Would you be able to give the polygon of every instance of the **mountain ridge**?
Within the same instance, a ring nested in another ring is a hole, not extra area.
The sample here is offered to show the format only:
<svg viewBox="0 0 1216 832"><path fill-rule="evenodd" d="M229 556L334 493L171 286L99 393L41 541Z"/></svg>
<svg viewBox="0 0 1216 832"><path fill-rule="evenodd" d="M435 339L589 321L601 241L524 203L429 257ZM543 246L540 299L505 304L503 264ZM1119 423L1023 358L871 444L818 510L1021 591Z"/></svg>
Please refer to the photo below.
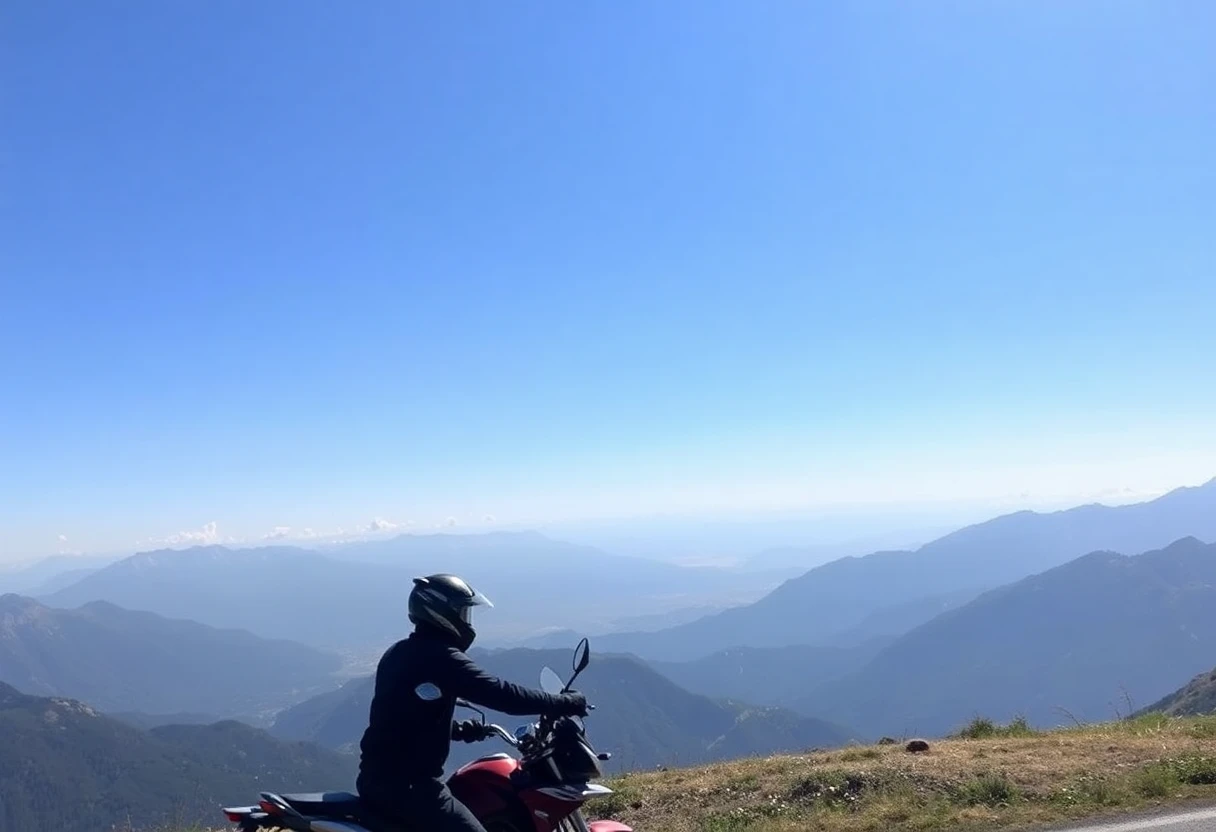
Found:
<svg viewBox="0 0 1216 832"><path fill-rule="evenodd" d="M33 695L64 696L87 701L104 711L140 711L150 713L198 712L251 718L294 703L328 687L341 666L341 658L298 643L263 639L241 629L209 627L200 623L123 608L105 601L93 601L74 609L56 609L21 595L0 595L0 680ZM233 671L255 661L262 674L256 686L250 687L248 679Z"/></svg>
<svg viewBox="0 0 1216 832"><path fill-rule="evenodd" d="M1131 709L1121 700L1152 701L1211 662L1216 652L1216 545L1187 536L1163 548L1132 556L1097 550L1044 572L986 592L967 605L946 612L895 640L860 670L811 691L795 707L854 725L868 734L906 731L929 734L952 731L977 712L1001 721L1023 716L1040 725L1066 719L1093 720Z"/></svg>
<svg viewBox="0 0 1216 832"><path fill-rule="evenodd" d="M237 550L217 545L136 553L39 599L50 605L72 607L100 598L127 608L185 617L214 626L237 626L264 637L290 639L329 649L384 648L406 630L405 600L415 575L455 571L493 599L496 609L488 611L480 627L488 641L519 640L553 627L598 628L624 616L666 613L683 606L751 600L772 588L778 579L763 574L676 565L621 556L535 534L501 533L479 536L400 536L389 540L347 545L338 554L282 545ZM538 589L547 586L573 590L550 593L544 605L534 603ZM596 586L595 595L576 591L583 586Z"/></svg>
<svg viewBox="0 0 1216 832"><path fill-rule="evenodd" d="M1121 506L1090 504L1052 512L1019 511L956 530L913 551L886 551L837 559L787 581L756 602L653 633L617 633L598 638L603 649L667 661L687 660L732 647L781 647L797 644L832 645L847 637L870 616L939 596L952 598L955 605L991 589L1059 565L1088 552L1103 549L1144 552L1189 535L1216 541L1216 478L1202 485L1176 489L1151 501ZM902 626L915 626L933 617L934 611L926 608L923 620L909 617ZM899 632L855 632L852 638L900 634Z"/></svg>
<svg viewBox="0 0 1216 832"><path fill-rule="evenodd" d="M1172 717L1198 716L1216 714L1216 668L1198 674L1182 687L1159 700L1141 711L1137 715L1152 713L1162 713Z"/></svg>
<svg viewBox="0 0 1216 832"><path fill-rule="evenodd" d="M762 753L842 744L853 736L850 730L780 708L751 705L724 699L716 700L684 690L633 656L596 654L576 685L598 709L587 719L588 736L598 749L612 753L617 767L644 768L660 764L687 764L733 754ZM270 731L281 738L315 741L334 749L354 751L365 727L375 679L370 675L281 713ZM558 668L568 667L570 651L515 649L471 652L486 672L532 685L545 664ZM485 752L475 747L452 746L453 766ZM491 713L487 716L510 728L522 718Z"/></svg>

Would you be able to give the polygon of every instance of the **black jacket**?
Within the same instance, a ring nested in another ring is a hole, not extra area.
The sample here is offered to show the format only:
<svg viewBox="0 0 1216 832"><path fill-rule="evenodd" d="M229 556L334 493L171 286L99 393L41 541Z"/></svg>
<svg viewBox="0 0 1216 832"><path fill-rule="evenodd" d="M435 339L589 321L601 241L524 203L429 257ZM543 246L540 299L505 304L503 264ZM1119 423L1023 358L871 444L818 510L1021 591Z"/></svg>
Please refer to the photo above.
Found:
<svg viewBox="0 0 1216 832"><path fill-rule="evenodd" d="M358 791L365 796L370 792L395 791L407 784L441 779L452 737L455 700L459 697L486 708L511 715L566 714L575 710L575 698L521 687L484 673L465 654L439 637L421 629L393 645L379 661L368 726L362 738Z"/></svg>

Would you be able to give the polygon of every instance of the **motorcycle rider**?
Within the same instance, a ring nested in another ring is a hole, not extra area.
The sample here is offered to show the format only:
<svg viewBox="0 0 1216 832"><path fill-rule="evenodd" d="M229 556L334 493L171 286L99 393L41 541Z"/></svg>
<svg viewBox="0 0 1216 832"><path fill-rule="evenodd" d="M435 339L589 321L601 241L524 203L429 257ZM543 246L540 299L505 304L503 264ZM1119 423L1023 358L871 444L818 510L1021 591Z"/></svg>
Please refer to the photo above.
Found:
<svg viewBox="0 0 1216 832"><path fill-rule="evenodd" d="M415 627L411 634L388 649L378 664L368 726L361 740L361 757L357 788L362 802L378 821L424 832L485 832L483 826L461 802L455 799L442 778L452 739L471 742L486 738L481 725L474 721L453 722L456 698L511 715L586 716L586 697L576 692L555 695L519 686L484 673L465 654L475 638L471 608L494 605L460 578L449 574L437 574L415 579L408 601L409 618Z"/></svg>

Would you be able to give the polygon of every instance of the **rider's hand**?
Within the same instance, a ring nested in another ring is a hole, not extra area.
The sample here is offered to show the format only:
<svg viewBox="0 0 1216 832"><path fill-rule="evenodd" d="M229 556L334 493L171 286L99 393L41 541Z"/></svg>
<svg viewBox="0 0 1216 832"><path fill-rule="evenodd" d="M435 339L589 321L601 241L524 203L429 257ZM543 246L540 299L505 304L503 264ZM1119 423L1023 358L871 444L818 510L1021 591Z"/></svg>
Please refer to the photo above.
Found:
<svg viewBox="0 0 1216 832"><path fill-rule="evenodd" d="M464 720L455 723L453 729L452 738L467 743L477 742L486 738L486 729L479 723L473 720Z"/></svg>
<svg viewBox="0 0 1216 832"><path fill-rule="evenodd" d="M586 717L588 713L587 699L582 693L571 691L561 695L561 714L567 716L573 716Z"/></svg>

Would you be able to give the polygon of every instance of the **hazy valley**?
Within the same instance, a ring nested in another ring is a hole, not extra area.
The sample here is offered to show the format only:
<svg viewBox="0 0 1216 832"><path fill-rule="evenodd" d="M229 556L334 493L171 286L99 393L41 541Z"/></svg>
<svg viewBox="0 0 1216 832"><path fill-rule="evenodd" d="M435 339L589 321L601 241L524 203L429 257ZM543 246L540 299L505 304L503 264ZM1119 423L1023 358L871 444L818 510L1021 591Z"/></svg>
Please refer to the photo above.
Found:
<svg viewBox="0 0 1216 832"><path fill-rule="evenodd" d="M293 547L242 549L208 547L140 553L79 574L63 561L38 576L58 588L41 597L0 596L0 672L5 730L34 755L35 767L2 787L8 829L79 829L120 819L123 805L159 819L179 810L202 820L217 802L246 800L262 781L286 790L347 788L366 721L375 656L407 631L403 598L411 575L440 569L465 574L497 602L481 619L486 645L471 652L489 671L532 685L545 664L563 671L577 637L590 631L593 661L579 685L597 705L587 730L615 773L839 747L885 736L944 736L980 715L1002 722L1023 716L1032 729L1109 720L1145 710L1192 716L1213 710L1211 669L1216 660L1216 485L1216 481L1140 504L1112 508L1089 506L1048 514L1016 513L952 532L915 550L842 558L781 581L770 572L688 567L611 554L531 534L408 536L321 553ZM452 766L498 748L456 744ZM57 827L45 816L49 805L64 804L75 826ZM622 619L630 631L596 632ZM490 714L510 728L520 719ZM518 639L533 647L500 649Z"/></svg>

